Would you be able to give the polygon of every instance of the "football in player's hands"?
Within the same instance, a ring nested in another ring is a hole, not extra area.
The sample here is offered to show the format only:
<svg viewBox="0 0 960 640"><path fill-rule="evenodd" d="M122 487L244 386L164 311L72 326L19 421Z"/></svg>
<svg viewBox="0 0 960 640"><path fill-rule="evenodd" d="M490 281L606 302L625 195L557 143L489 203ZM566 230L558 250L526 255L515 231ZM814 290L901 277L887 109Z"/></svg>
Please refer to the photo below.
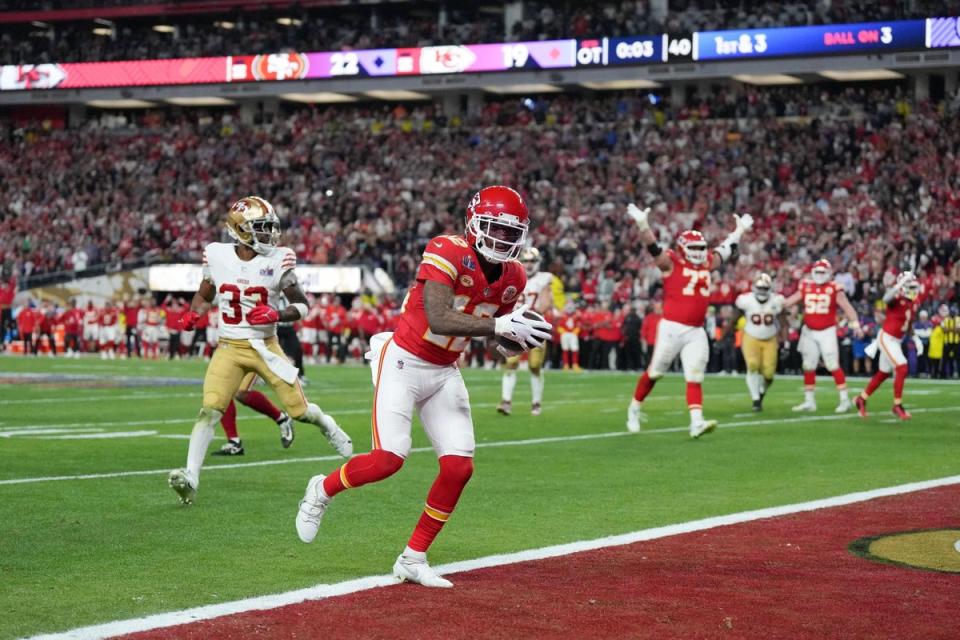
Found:
<svg viewBox="0 0 960 640"><path fill-rule="evenodd" d="M268 305L259 304L250 311L247 315L247 320L250 325L263 325L276 323L279 319L279 312Z"/></svg>
<svg viewBox="0 0 960 640"><path fill-rule="evenodd" d="M498 347L498 351L506 357L508 357L528 351L531 346L525 342L519 342L502 335L497 337ZM542 315L525 307L521 315L527 319L547 323Z"/></svg>

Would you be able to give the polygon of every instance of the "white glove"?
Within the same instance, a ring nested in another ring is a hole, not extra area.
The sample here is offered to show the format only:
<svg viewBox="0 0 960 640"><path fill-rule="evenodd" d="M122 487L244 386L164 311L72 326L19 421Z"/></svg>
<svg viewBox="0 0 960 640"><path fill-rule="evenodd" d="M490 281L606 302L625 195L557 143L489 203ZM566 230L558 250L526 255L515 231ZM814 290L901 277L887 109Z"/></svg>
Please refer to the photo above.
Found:
<svg viewBox="0 0 960 640"><path fill-rule="evenodd" d="M915 278L914 274L910 271L904 271L898 275L895 285L895 289L901 290L905 284L914 280Z"/></svg>
<svg viewBox="0 0 960 640"><path fill-rule="evenodd" d="M627 206L627 213L635 222L641 232L649 231L650 227L648 221L648 217L650 212L649 208L641 209L632 203Z"/></svg>
<svg viewBox="0 0 960 640"><path fill-rule="evenodd" d="M916 348L917 355L918 357L923 355L924 351L922 340L918 336L914 335L912 339Z"/></svg>
<svg viewBox="0 0 960 640"><path fill-rule="evenodd" d="M506 338L519 344L525 350L542 346L543 342L551 337L552 324L548 323L539 316L540 319L525 318L524 313L529 310L529 303L516 308L510 313L495 319L495 334Z"/></svg>
<svg viewBox="0 0 960 640"><path fill-rule="evenodd" d="M747 213L741 215L734 214L736 226L735 230L730 235L734 242L739 242L743 234L751 229L753 225L753 219L751 214Z"/></svg>

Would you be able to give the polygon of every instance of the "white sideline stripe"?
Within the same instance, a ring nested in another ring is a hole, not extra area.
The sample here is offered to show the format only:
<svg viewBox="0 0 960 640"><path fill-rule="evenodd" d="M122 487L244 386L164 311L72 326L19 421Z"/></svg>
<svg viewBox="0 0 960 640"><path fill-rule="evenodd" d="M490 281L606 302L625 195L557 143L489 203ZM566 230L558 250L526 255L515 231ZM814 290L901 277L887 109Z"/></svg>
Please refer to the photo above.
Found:
<svg viewBox="0 0 960 640"><path fill-rule="evenodd" d="M624 430L613 432L490 442L476 442L476 448L491 448L515 446L522 446L634 436L638 435ZM0 480L0 486L43 482L85 480L154 475L169 473L169 469L146 470L64 476L35 477ZM795 424L852 419L856 414L846 414L732 422L718 425L718 428L735 428L782 424ZM278 459L239 463L218 464L203 467L204 471L278 465L307 462L343 460L339 455L329 455ZM688 431L688 426L642 430L639 435L650 435L669 434ZM928 413L951 412L957 409L949 407L916 409L912 413ZM432 447L420 447L411 449L411 453L433 452Z"/></svg>
<svg viewBox="0 0 960 640"><path fill-rule="evenodd" d="M736 524L851 504L960 483L960 476L948 477L853 493L805 502L717 516L590 540L580 541L450 563L434 567L441 574L452 574L557 557L605 548L625 545ZM333 584L325 584L283 593L257 597L74 629L66 632L34 636L28 640L94 640L162 628L258 610L265 610L387 586L397 583L391 575L371 576Z"/></svg>

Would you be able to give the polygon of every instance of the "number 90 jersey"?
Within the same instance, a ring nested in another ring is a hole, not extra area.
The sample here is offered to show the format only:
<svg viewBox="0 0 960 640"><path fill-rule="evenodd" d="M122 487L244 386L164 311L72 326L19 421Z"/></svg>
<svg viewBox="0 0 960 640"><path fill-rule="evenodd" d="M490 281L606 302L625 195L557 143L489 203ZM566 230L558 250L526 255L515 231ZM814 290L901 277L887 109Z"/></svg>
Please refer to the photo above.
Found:
<svg viewBox="0 0 960 640"><path fill-rule="evenodd" d="M211 243L205 247L203 259L203 278L213 285L219 297L220 320L219 325L219 337L227 339L264 339L276 335L275 324L251 326L247 321L247 313L261 303L276 308L280 301L282 276L296 266L296 256L290 248L278 247L268 255L257 255L249 261L242 260L237 256L234 243Z"/></svg>
<svg viewBox="0 0 960 640"><path fill-rule="evenodd" d="M836 325L837 307L837 301L840 287L837 283L832 281L820 285L811 280L801 280L799 287L803 304L803 319L805 326L813 330L822 330Z"/></svg>
<svg viewBox="0 0 960 640"><path fill-rule="evenodd" d="M782 312L785 298L779 294L773 294L764 302L758 301L754 293L750 292L738 296L734 305L743 312L746 320L745 333L758 340L768 340L776 335L777 331L776 318Z"/></svg>
<svg viewBox="0 0 960 640"><path fill-rule="evenodd" d="M423 292L425 280L437 281L452 288L454 293L453 305L457 311L482 318L498 317L512 310L526 285L526 276L522 264L513 260L502 263L502 274L496 282L488 283L473 249L462 236L438 236L428 243L416 276L416 281L409 291L402 306L394 339L399 346L424 360L439 365L453 365L471 338L439 335L431 331L424 307Z"/></svg>
<svg viewBox="0 0 960 640"><path fill-rule="evenodd" d="M707 264L695 265L682 258L673 249L668 249L666 253L673 265L671 272L664 279L664 305L663 318L675 322L690 326L699 327L703 326L708 306L711 280L711 275ZM708 254L708 260L712 259L712 254Z"/></svg>

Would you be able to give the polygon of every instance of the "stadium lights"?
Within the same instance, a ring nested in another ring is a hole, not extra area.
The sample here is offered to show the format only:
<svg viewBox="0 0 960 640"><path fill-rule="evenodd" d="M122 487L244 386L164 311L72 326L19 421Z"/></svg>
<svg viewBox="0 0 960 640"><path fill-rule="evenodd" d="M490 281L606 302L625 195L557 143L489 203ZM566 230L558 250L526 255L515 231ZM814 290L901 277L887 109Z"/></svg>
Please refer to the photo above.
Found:
<svg viewBox="0 0 960 640"><path fill-rule="evenodd" d="M742 83L754 85L776 85L801 84L804 82L799 78L784 74L741 74L737 75L733 75L732 78Z"/></svg>
<svg viewBox="0 0 960 640"><path fill-rule="evenodd" d="M95 27L92 31L95 35L104 36L113 36L113 29L106 27Z"/></svg>
<svg viewBox="0 0 960 640"><path fill-rule="evenodd" d="M294 18L286 17L280 17L276 19L276 23L286 26L299 26L302 24L302 20Z"/></svg>
<svg viewBox="0 0 960 640"><path fill-rule="evenodd" d="M365 92L367 96L383 100L392 101L415 100L429 100L430 96L426 94L418 92L406 90L374 90Z"/></svg>
<svg viewBox="0 0 960 640"><path fill-rule="evenodd" d="M661 84L647 79L624 79L618 80L591 82L583 82L579 84L586 88L596 90L615 90L638 89L649 89L661 87Z"/></svg>
<svg viewBox="0 0 960 640"><path fill-rule="evenodd" d="M349 95L332 92L314 92L312 93L292 93L280 94L279 98L290 101L305 103L336 103L355 102L357 98Z"/></svg>
<svg viewBox="0 0 960 640"><path fill-rule="evenodd" d="M887 69L871 69L867 70L835 70L819 71L820 75L832 80L845 82L856 81L889 80L905 78L905 76L895 71Z"/></svg>
<svg viewBox="0 0 960 640"><path fill-rule="evenodd" d="M226 21L218 21L214 23L214 26L227 30L231 30L235 28L236 24L234 22Z"/></svg>
<svg viewBox="0 0 960 640"><path fill-rule="evenodd" d="M500 94L531 94L560 92L561 88L551 84L518 84L514 85L494 86L484 86L483 89L488 92Z"/></svg>
<svg viewBox="0 0 960 640"><path fill-rule="evenodd" d="M166 24L158 24L151 27L154 31L162 33L171 33L175 32L176 28L172 25Z"/></svg>
<svg viewBox="0 0 960 640"><path fill-rule="evenodd" d="M33 21L32 20L31 25L38 28L49 28L50 25L48 23L41 21Z"/></svg>
<svg viewBox="0 0 960 640"><path fill-rule="evenodd" d="M180 106L222 106L235 105L234 101L229 99L215 96L187 96L183 97L173 97L165 99L167 103Z"/></svg>
<svg viewBox="0 0 960 640"><path fill-rule="evenodd" d="M111 100L105 99L103 100L91 100L86 102L86 106L105 109L126 109L147 108L156 106L155 103L143 100L135 99L119 99Z"/></svg>

